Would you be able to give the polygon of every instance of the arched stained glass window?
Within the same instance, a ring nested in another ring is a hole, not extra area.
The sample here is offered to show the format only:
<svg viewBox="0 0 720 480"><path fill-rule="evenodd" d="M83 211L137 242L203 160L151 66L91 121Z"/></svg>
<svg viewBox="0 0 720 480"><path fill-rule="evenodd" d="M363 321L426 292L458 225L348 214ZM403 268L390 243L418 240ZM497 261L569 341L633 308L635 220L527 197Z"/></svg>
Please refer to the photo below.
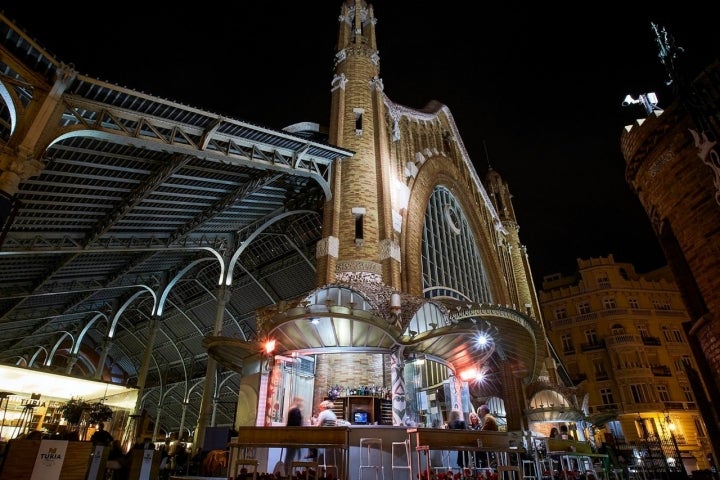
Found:
<svg viewBox="0 0 720 480"><path fill-rule="evenodd" d="M488 304L491 300L486 271L481 258L477 243L462 209L453 194L443 186L437 186L430 198L426 211L423 232L422 261L423 286L427 297L437 296L439 291L443 291L454 298Z"/></svg>

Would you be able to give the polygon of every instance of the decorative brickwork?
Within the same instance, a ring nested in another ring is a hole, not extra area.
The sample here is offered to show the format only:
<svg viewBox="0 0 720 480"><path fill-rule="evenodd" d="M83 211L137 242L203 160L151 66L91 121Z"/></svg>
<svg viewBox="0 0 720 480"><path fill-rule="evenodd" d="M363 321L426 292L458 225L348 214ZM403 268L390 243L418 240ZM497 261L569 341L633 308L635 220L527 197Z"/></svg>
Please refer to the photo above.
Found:
<svg viewBox="0 0 720 480"><path fill-rule="evenodd" d="M389 355L373 354L357 354L347 353L342 355L332 354L321 354L316 356L315 389L313 403L313 412L315 413L320 402L327 397L329 389L336 385L343 387L380 386L389 388L391 384L390 373L390 360Z"/></svg>

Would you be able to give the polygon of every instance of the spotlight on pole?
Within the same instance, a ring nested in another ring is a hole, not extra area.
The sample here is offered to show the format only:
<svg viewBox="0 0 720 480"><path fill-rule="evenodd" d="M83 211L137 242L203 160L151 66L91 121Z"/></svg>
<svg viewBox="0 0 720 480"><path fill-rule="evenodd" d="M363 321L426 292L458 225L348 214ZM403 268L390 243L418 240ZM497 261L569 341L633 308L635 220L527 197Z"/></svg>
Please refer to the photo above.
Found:
<svg viewBox="0 0 720 480"><path fill-rule="evenodd" d="M661 110L658 106L657 108L658 100L656 95L653 91L648 93L639 95L637 99L633 98L631 95L627 95L624 99L621 105L624 106L628 106L637 104L641 104L644 108L647 115L650 115L653 111L657 110Z"/></svg>

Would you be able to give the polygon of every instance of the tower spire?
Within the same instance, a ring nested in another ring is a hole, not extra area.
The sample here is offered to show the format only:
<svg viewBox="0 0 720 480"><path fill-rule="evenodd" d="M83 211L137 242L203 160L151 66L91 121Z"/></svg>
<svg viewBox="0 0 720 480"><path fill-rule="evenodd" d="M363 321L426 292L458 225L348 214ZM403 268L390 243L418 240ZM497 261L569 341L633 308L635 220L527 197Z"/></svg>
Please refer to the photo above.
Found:
<svg viewBox="0 0 720 480"><path fill-rule="evenodd" d="M373 277L390 286L400 288L400 267L399 228L393 220L391 189L393 174L401 169L396 165L392 165L388 140L383 85L379 75L379 56L376 46L375 27L376 21L372 7L364 0L346 0L341 8L334 76L331 87L332 95L329 142L356 152L354 156L335 165L331 200L325 205L323 232L325 236L318 247L318 260L317 281L321 284L332 283L347 275L361 275Z"/></svg>
<svg viewBox="0 0 720 480"><path fill-rule="evenodd" d="M488 152L487 145L485 140L483 140L483 145L485 156L488 166L488 170L491 171L493 170L490 160L489 154Z"/></svg>

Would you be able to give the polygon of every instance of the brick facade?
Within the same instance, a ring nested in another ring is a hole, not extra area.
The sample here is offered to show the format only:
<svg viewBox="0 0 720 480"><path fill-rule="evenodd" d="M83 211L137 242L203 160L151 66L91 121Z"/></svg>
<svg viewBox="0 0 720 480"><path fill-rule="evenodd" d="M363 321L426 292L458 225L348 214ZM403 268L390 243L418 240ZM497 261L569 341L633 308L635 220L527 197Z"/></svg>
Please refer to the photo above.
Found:
<svg viewBox="0 0 720 480"><path fill-rule="evenodd" d="M715 167L711 167L712 155L705 160L701 158L692 132L698 128L682 103L677 101L664 111L657 111L627 127L621 138L622 152L626 161L626 179L637 195L648 215L681 291L685 305L691 316L686 329L698 363L700 373L706 384L709 396L706 400L705 420L714 438L716 455L720 446L720 413L717 401L720 395L720 185L718 178L720 171L715 157ZM720 76L720 65L714 64L696 82L698 91L702 91L713 113L717 119L720 94L717 89ZM706 396L700 388L696 393L702 400Z"/></svg>

